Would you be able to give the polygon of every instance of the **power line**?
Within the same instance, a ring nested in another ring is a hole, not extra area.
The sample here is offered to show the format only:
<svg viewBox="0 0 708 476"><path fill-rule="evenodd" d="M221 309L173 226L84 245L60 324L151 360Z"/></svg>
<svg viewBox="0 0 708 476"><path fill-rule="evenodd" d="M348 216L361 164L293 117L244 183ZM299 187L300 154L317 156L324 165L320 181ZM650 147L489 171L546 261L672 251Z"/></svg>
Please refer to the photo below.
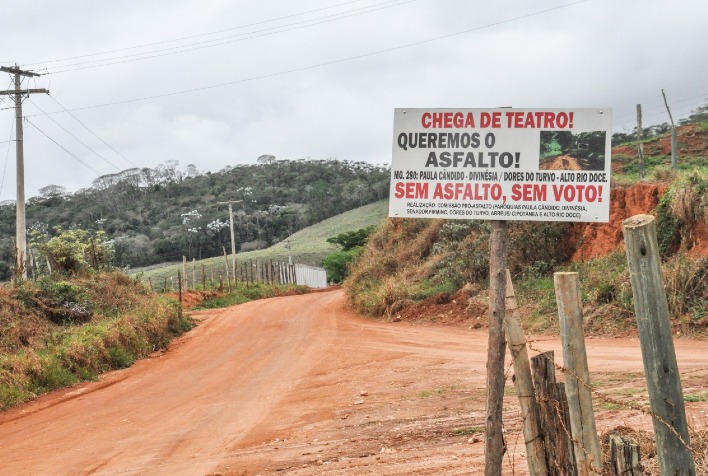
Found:
<svg viewBox="0 0 708 476"><path fill-rule="evenodd" d="M86 148L93 153L113 167L120 172L121 169L104 157L99 153L86 144L73 134L56 121L52 116L46 114L44 110L31 100L30 102L60 128L69 135Z"/></svg>
<svg viewBox="0 0 708 476"><path fill-rule="evenodd" d="M95 53L82 55L60 59L31 63L26 63L30 66L41 64L46 64L65 61L126 51L176 42L207 36L218 34L274 22L286 19L336 8L346 5L363 1L364 0L351 0L349 1L326 7L306 11L275 18L273 19L265 20L230 28L204 33L173 39L138 45Z"/></svg>
<svg viewBox="0 0 708 476"><path fill-rule="evenodd" d="M672 105L677 105L690 102L694 102L700 98L701 101L705 101L708 96L708 93L704 95L695 96L674 101L672 101ZM663 110L662 111L666 110L663 103L660 104L652 103L657 105L647 107L643 107L643 111ZM631 112L615 116L615 118L622 117L636 117L636 112ZM696 106L695 105L690 107Z"/></svg>
<svg viewBox="0 0 708 476"><path fill-rule="evenodd" d="M503 20L444 35L371 52L292 69L217 84L143 97L71 109L71 111L78 111L131 103L180 95L254 81L272 78L346 62L369 57L422 45L462 35L540 15L584 3L590 0L579 0L574 2L531 13ZM46 114L55 114L59 112L52 112Z"/></svg>
<svg viewBox="0 0 708 476"><path fill-rule="evenodd" d="M358 11L365 8L354 9L348 12L326 16L316 19L305 20L286 25L269 28L253 32L178 46L158 50L135 54L58 66L58 70L47 70L46 74L58 74L62 73L126 63L189 52L272 35L298 30L351 17L365 14L414 2L419 0L406 0L402 2L398 0L391 0L373 6L377 8L364 7L370 9L363 11ZM394 5L386 5L394 2ZM93 63L106 62L102 64ZM75 68L72 66L80 66Z"/></svg>
<svg viewBox="0 0 708 476"><path fill-rule="evenodd" d="M37 126L33 122L26 118L27 123L31 125L47 138L63 150L72 157L83 165L88 169L93 172L100 178L101 174L91 166L82 160L60 144L55 140L48 135Z"/></svg>
<svg viewBox="0 0 708 476"><path fill-rule="evenodd" d="M14 142L14 140L10 140L6 142L8 143L8 144L6 152L6 156L4 165L3 170L2 179L0 182L0 196L2 195L2 191L4 187L4 182L6 171L8 161L9 157L10 145L11 142ZM14 132L14 122L11 122L10 137L12 137ZM2 102L4 103L4 99Z"/></svg>
<svg viewBox="0 0 708 476"><path fill-rule="evenodd" d="M698 107L704 104L708 101L708 94L704 95L698 96L677 101L672 101L672 106L677 104L687 103L685 106L676 108L672 107L672 109L675 113L676 117L682 119L689 115ZM642 110L653 111L643 115L648 121L656 124L660 124L666 122L666 113L665 108L658 106L651 106ZM614 117L619 118L627 117L628 119L619 122L615 122L614 129L616 130L632 129L636 128L636 122L633 118L634 114L621 114ZM703 99L698 100L699 97Z"/></svg>
<svg viewBox="0 0 708 476"><path fill-rule="evenodd" d="M101 142L110 149L116 154L135 167L139 166L133 162L118 151L99 136L70 111L64 106L53 96L49 94L49 97L63 109L67 113Z"/></svg>

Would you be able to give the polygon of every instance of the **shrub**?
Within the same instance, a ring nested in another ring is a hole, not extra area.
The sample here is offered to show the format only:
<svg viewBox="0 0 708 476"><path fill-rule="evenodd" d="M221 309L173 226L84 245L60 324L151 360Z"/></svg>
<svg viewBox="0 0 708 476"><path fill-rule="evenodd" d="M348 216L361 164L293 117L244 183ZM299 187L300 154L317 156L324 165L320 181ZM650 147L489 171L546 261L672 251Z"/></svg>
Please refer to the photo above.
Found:
<svg viewBox="0 0 708 476"><path fill-rule="evenodd" d="M356 260L361 255L363 248L360 247L332 253L325 257L322 264L327 273L329 281L333 283L340 284L345 280L348 275L350 264Z"/></svg>
<svg viewBox="0 0 708 476"><path fill-rule="evenodd" d="M15 299L0 292L0 333L0 410L33 398L40 394L84 380L93 379L101 372L124 367L158 349L163 348L176 336L190 329L194 325L190 318L183 315L176 300L148 293L142 285L119 273L94 274L89 278L78 279L42 278L36 283L26 282L14 293ZM82 321L76 318L76 307L83 307L90 315L90 319ZM70 317L61 313L67 306L75 310Z"/></svg>

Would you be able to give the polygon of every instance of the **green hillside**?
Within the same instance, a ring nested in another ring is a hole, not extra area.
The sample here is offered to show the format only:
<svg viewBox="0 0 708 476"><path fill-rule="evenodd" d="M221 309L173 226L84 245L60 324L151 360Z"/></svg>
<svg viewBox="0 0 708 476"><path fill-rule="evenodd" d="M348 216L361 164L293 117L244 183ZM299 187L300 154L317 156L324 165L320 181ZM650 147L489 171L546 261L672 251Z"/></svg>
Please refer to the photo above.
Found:
<svg viewBox="0 0 708 476"><path fill-rule="evenodd" d="M294 262L316 266L320 266L323 258L330 253L339 249L334 245L326 242L326 239L347 231L356 230L381 223L387 215L388 209L388 200L382 200L335 216L296 232L287 239L291 244L291 252ZM258 260L288 261L288 251L285 246L287 241L282 241L266 249L237 253L238 262ZM172 263L130 270L132 275L142 274L143 279L151 279L156 283L176 276L177 271L181 269L181 263ZM223 272L225 268L224 256L200 260L195 262L199 275L203 264L209 274L214 269L216 273ZM190 261L188 268L190 273L193 265Z"/></svg>
<svg viewBox="0 0 708 476"><path fill-rule="evenodd" d="M350 210L384 199L388 196L390 172L385 166L331 159L323 160L277 160L271 156L266 156L256 164L228 167L218 172L199 172L193 164L184 169L175 160L155 168L130 169L96 178L91 188L68 194L62 186L52 185L40 189L41 196L29 198L26 210L29 245L36 257L45 242L61 233L60 229L81 229L93 235L104 232L113 252L113 265L122 268L135 268L182 260L182 256L199 259L220 256L223 248L230 249L228 202L233 204L237 252L265 249L304 228ZM13 262L13 244L15 221L15 203L0 203L0 280L8 280ZM39 275L48 271L40 258L37 262Z"/></svg>

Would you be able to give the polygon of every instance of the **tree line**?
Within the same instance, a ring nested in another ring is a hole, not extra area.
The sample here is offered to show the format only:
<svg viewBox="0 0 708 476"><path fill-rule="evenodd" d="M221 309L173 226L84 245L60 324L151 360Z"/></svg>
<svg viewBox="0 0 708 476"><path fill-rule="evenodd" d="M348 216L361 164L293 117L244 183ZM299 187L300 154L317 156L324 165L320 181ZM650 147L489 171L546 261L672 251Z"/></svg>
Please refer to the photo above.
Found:
<svg viewBox="0 0 708 476"><path fill-rule="evenodd" d="M70 193L60 185L49 185L40 189L40 195L29 199L26 208L30 245L38 248L62 230L82 229L92 234L102 233L113 250L114 264L120 267L139 267L169 261L179 261L184 256L200 259L220 255L224 247L230 253L230 239L228 206L218 203L232 200L233 204L236 251L246 251L268 247L301 229L338 214L388 197L390 174L389 167L334 159L316 160L277 160L271 155L260 156L257 164L229 166L218 172L200 173L192 163L182 168L175 159L155 168L135 168L98 177L89 188ZM15 220L15 204L0 203L0 279L9 279L13 261L13 243Z"/></svg>

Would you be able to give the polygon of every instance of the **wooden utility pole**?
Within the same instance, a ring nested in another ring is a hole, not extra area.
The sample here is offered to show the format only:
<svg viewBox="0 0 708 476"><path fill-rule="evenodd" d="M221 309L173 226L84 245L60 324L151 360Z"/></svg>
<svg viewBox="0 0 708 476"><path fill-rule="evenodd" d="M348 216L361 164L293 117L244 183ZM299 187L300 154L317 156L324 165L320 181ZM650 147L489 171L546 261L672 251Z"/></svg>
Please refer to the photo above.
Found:
<svg viewBox="0 0 708 476"><path fill-rule="evenodd" d="M504 322L506 303L506 272L508 229L506 221L496 220L491 222L490 267L490 302L487 371L486 423L485 454L485 476L501 476L501 470L505 446L502 430L502 414L505 379L504 372L505 347Z"/></svg>
<svg viewBox="0 0 708 476"><path fill-rule="evenodd" d="M243 200L230 200L227 202L217 202L217 205L228 204L229 214L230 235L231 243L232 267L233 274L234 278L234 285L236 285L236 267L237 269L236 260L235 239L233 218L232 203L241 203Z"/></svg>
<svg viewBox="0 0 708 476"><path fill-rule="evenodd" d="M637 134L636 132L638 147L638 168L639 178L642 179L644 178L644 163L643 142L642 144L643 136L642 117L641 104L637 104Z"/></svg>
<svg viewBox="0 0 708 476"><path fill-rule="evenodd" d="M288 264L291 265L293 264L291 252L292 246L291 240L287 238L286 243L285 245L284 245L288 252Z"/></svg>
<svg viewBox="0 0 708 476"><path fill-rule="evenodd" d="M677 143L676 128L672 116L665 93L663 89L661 91L667 111L668 112L672 127L671 144L671 159L672 169L677 169Z"/></svg>
<svg viewBox="0 0 708 476"><path fill-rule="evenodd" d="M695 463L691 452L689 435L679 371L671 331L668 306L658 246L656 221L652 215L637 215L623 221L623 230L638 330L656 440L657 455L662 475L696 475Z"/></svg>
<svg viewBox="0 0 708 476"><path fill-rule="evenodd" d="M22 96L38 93L49 93L48 89L21 89L21 77L37 77L41 75L28 71L21 70L16 64L14 67L0 67L0 71L6 72L14 75L14 90L0 91L0 96L9 95L14 95L15 107L16 131L16 174L17 178L16 203L16 260L15 267L22 270L22 277L24 280L27 276L26 268L27 250L25 210L24 171L23 136L22 113Z"/></svg>
<svg viewBox="0 0 708 476"><path fill-rule="evenodd" d="M226 274L228 291L231 292L231 284L229 272L229 265L228 261L227 254L225 247L222 247L223 252L225 261L225 270Z"/></svg>

